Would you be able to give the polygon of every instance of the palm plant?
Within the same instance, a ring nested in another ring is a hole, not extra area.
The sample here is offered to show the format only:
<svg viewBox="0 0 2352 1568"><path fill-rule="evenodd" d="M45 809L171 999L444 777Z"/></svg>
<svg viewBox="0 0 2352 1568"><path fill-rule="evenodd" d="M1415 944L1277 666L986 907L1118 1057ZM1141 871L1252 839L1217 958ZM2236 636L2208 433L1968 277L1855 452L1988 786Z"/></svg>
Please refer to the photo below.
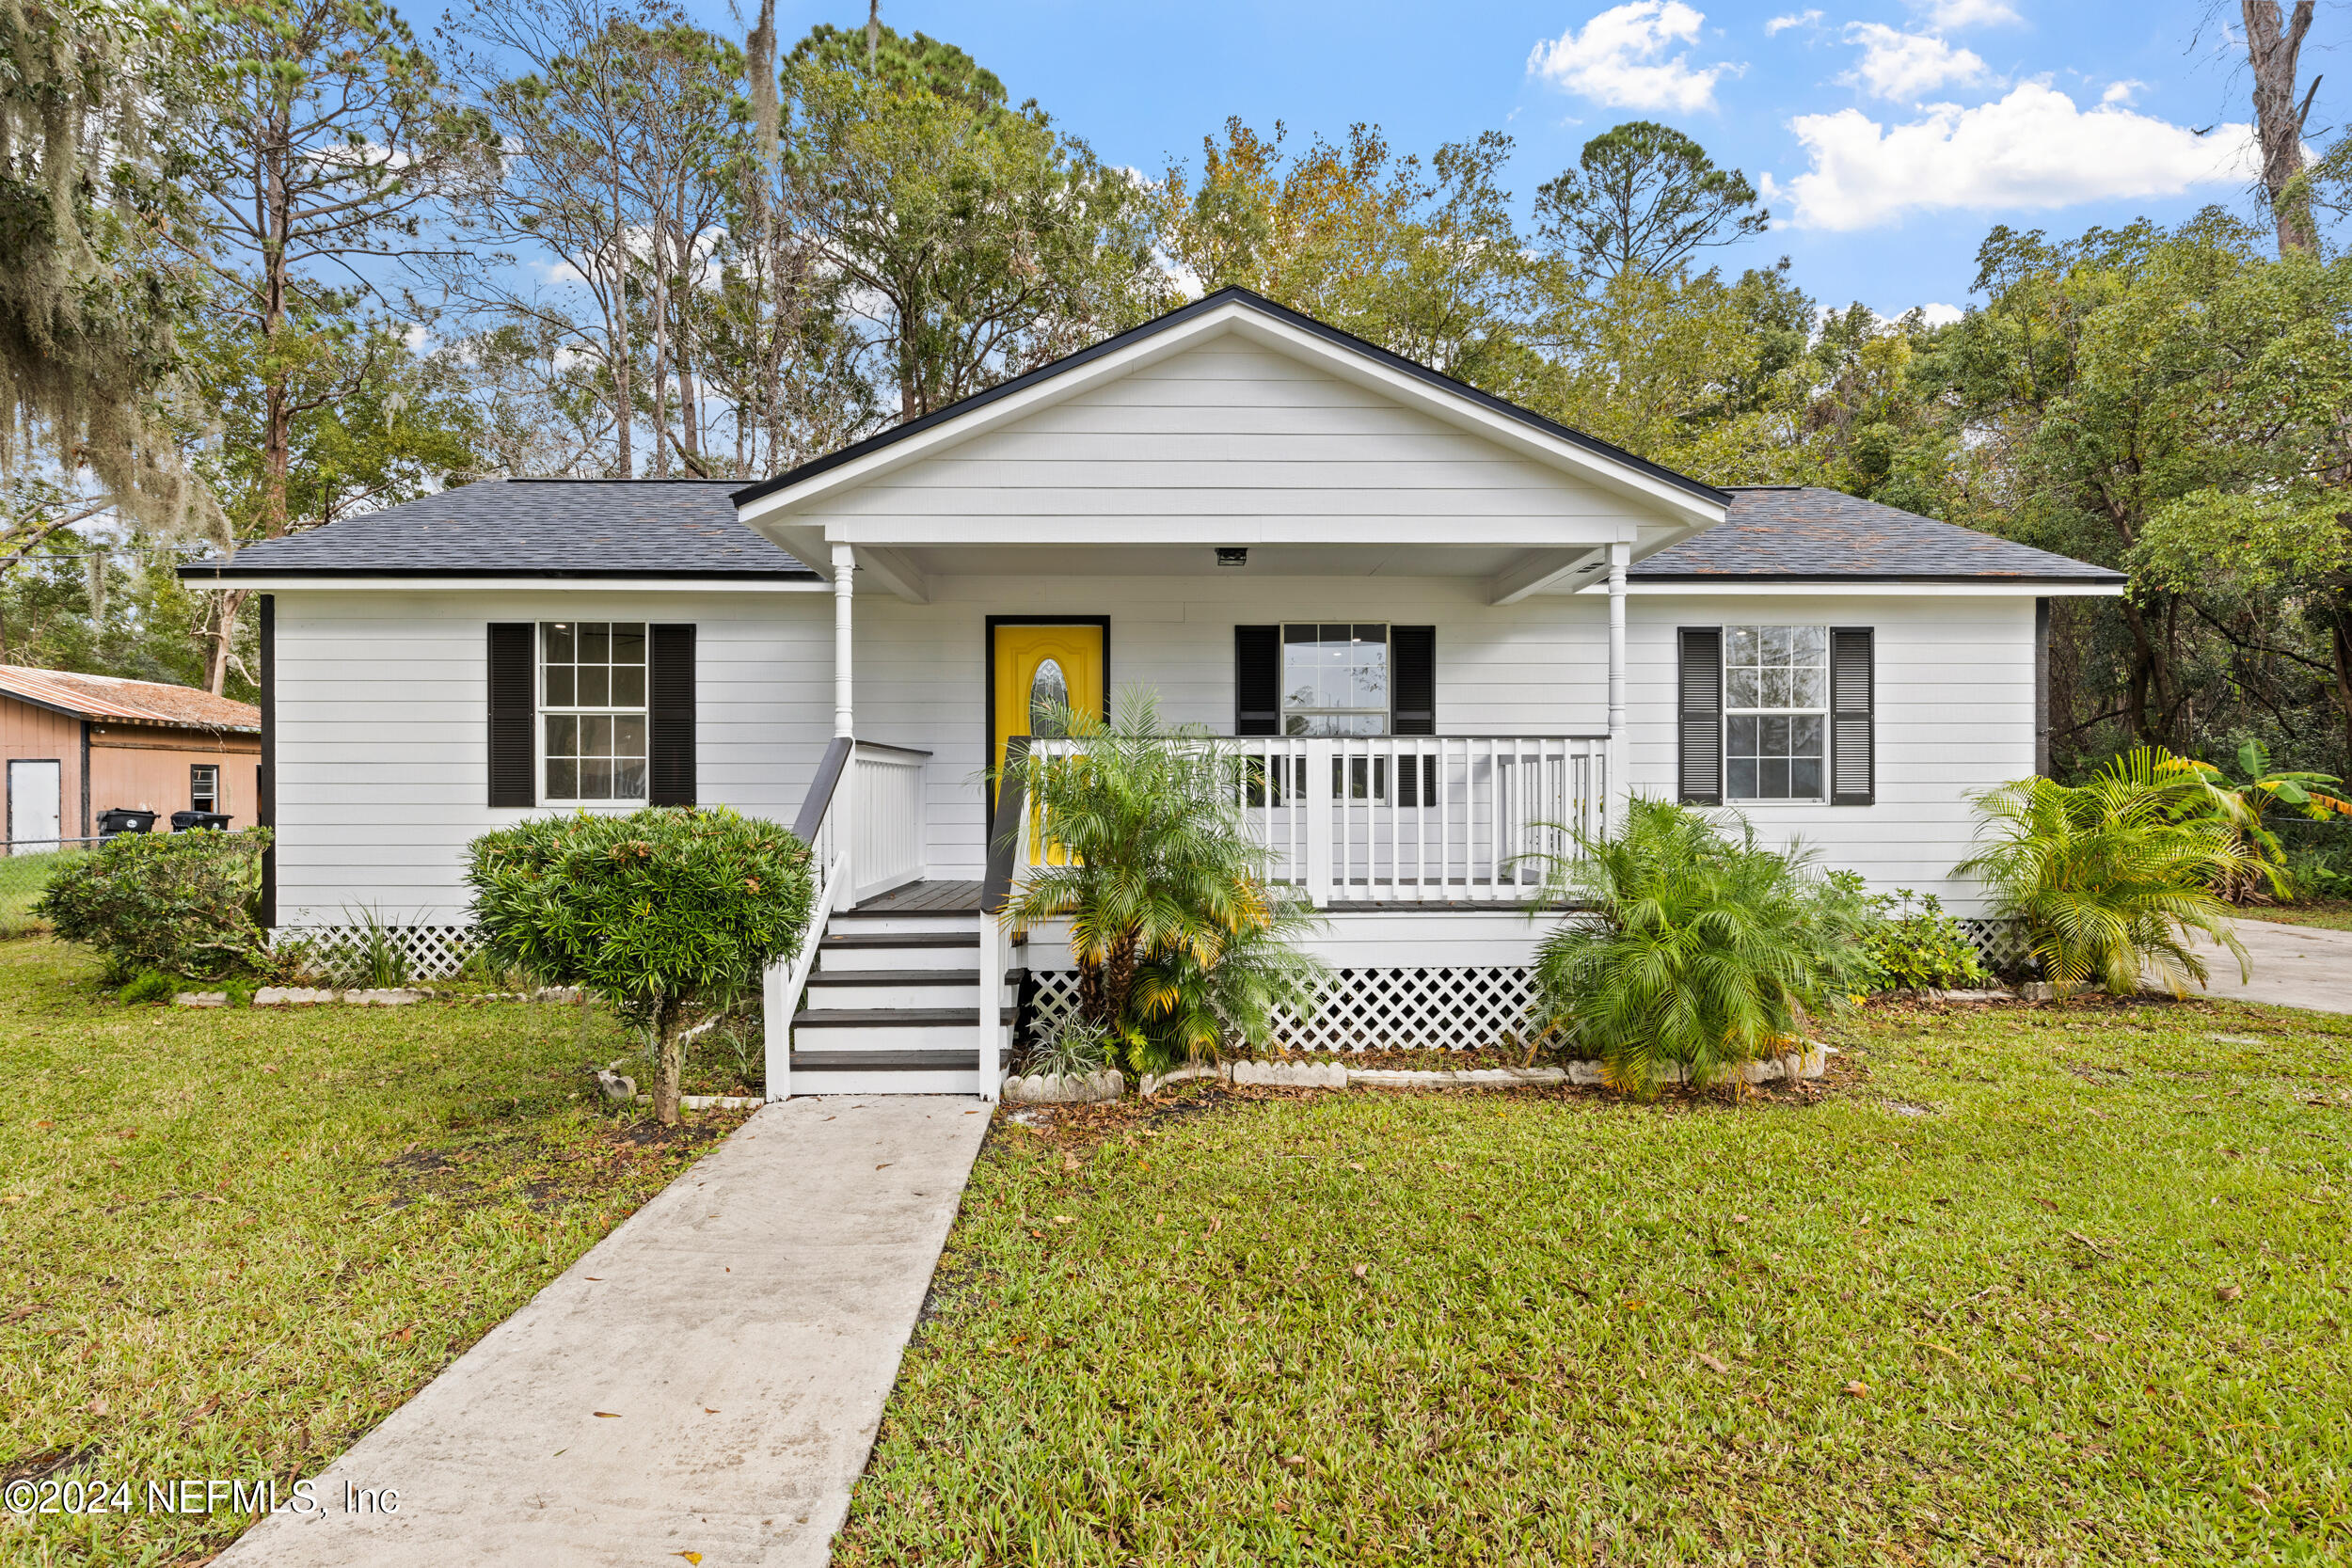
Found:
<svg viewBox="0 0 2352 1568"><path fill-rule="evenodd" d="M2151 970L2175 996L2185 995L2188 979L2203 984L2209 972L2187 943L2192 933L2202 934L2235 956L2246 974L2248 959L2217 891L2259 873L2262 864L2237 824L2211 809L2202 775L2175 766L2169 755L2143 748L2115 759L2080 786L2035 776L1979 795L1975 804L1991 840L1955 869L1955 875L1980 877L1992 894L1998 912L2024 921L2032 953L2045 977L2065 990L2095 984L2115 994L2128 994Z"/></svg>
<svg viewBox="0 0 2352 1568"><path fill-rule="evenodd" d="M1213 1054L1229 1037L1263 1046L1274 1037L1280 1015L1311 1016L1322 988L1326 968L1294 944L1320 923L1302 901L1272 880L1271 853L1249 834L1231 750L1198 727L1163 731L1151 693L1122 692L1112 721L1070 708L1053 715L1070 743L1051 755L1034 752L1012 768L1053 853L1013 890L1002 912L1016 932L1068 919L1082 1017L1122 1046L1130 1067L1140 1071Z"/></svg>
<svg viewBox="0 0 2352 1568"><path fill-rule="evenodd" d="M1613 1084L1645 1093L1677 1065L1697 1083L1711 1082L1750 1060L1785 1053L1805 1024L1805 1014L1840 1006L1869 964L1863 940L1872 919L1870 902L1853 880L1820 877L1800 847L1784 854L1766 847L1743 820L1735 834L1714 821L1668 802L1636 798L1618 833L1597 838L1577 834L1574 854L1549 857L1548 891L1583 903L1589 911L1565 919L1538 946L1534 977L1545 1023L1598 1058Z"/></svg>

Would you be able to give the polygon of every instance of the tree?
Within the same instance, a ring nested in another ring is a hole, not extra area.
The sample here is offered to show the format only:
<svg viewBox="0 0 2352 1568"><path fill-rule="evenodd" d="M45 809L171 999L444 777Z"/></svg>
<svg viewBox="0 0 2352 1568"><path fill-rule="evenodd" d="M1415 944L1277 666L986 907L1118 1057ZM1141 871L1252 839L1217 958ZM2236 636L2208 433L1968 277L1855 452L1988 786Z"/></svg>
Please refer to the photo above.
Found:
<svg viewBox="0 0 2352 1568"><path fill-rule="evenodd" d="M436 67L395 12L376 0L220 0L204 13L199 48L213 88L189 135L197 187L207 199L204 223L188 230L189 255L212 276L207 329L216 340L239 334L243 347L210 356L215 378L232 365L254 385L258 413L249 430L255 471L233 536L277 538L291 529L296 424L351 396L373 372L372 332L353 319L357 306L380 293L374 269L430 254L419 239L422 212L484 154L479 125L450 103ZM221 690L245 592L217 594L206 686Z"/></svg>
<svg viewBox="0 0 2352 1568"><path fill-rule="evenodd" d="M686 1040L692 1025L757 994L766 968L797 951L806 933L812 893L807 847L776 824L739 816L726 808L655 807L618 816L584 814L534 819L478 837L469 847L468 877L477 930L490 958L557 984L580 986L649 1035L660 1058L654 1109L663 1124L677 1123Z"/></svg>
<svg viewBox="0 0 2352 1568"><path fill-rule="evenodd" d="M254 523L263 538L288 531L294 425L301 414L329 405L369 371L366 361L341 361L348 303L375 295L380 285L362 263L420 260L432 252L418 243L421 214L485 153L481 126L449 102L437 67L394 11L374 0L216 0L207 18L204 55L221 86L198 128L199 186L212 202L201 255L222 284L214 305L258 341L247 360L260 390L260 471Z"/></svg>
<svg viewBox="0 0 2352 1568"><path fill-rule="evenodd" d="M1202 291L1239 285L1488 390L1506 395L1530 371L1532 360L1518 329L1529 309L1533 278L1498 179L1513 144L1499 133L1439 148L1425 166L1417 155L1397 156L1376 125L1356 124L1342 146L1318 138L1295 158L1284 153L1282 123L1263 135L1236 118L1227 120L1223 144L1205 137L1200 173L1171 166L1161 185L1161 242L1172 261L1191 274Z"/></svg>
<svg viewBox="0 0 2352 1568"><path fill-rule="evenodd" d="M1666 277L1681 272L1702 248L1725 245L1762 232L1770 226L1770 211L1755 208L1758 194L1740 170L1718 168L1699 143L1669 126L1638 120L1618 125L1583 144L1578 166L1539 187L1535 206L1538 232L1562 252L1572 253L1582 269L1606 279L1629 272Z"/></svg>
<svg viewBox="0 0 2352 1568"><path fill-rule="evenodd" d="M167 239L187 212L183 180L189 166L174 134L197 95L196 76L176 13L158 4L0 0L0 355L12 402L0 425L0 471L22 478L27 458L47 466L46 507L24 507L36 492L17 490L0 543L11 562L59 531L109 509L150 528L212 527L217 520L177 453L170 417L183 404L175 330L193 291Z"/></svg>
<svg viewBox="0 0 2352 1568"><path fill-rule="evenodd" d="M2313 21L2314 0L2296 0L2291 19L2283 19L2278 0L2240 0L2252 78L2257 136L2262 154L2261 186L2274 218L2280 256L2295 251L2316 252L2318 242L2309 195L2297 182L2304 170L2303 135L2320 78L2314 76L2298 105L2295 101L2299 52Z"/></svg>
<svg viewBox="0 0 2352 1568"><path fill-rule="evenodd" d="M627 478L639 472L636 432L640 407L672 408L665 392L641 387L641 352L663 331L680 263L704 255L705 232L680 244L683 227L705 224L723 160L711 146L713 116L732 119L726 93L713 88L713 72L733 79L727 46L690 26L675 6L597 0L477 0L443 28L453 75L493 131L502 154L499 177L470 188L456 206L462 245L439 269L444 286L490 329L516 325L585 360L607 412L608 472ZM519 261L525 252L552 259L562 283L544 287ZM662 290L664 326L650 330L651 284ZM666 466L667 437L657 430L657 465ZM657 355L655 375L667 372L667 356Z"/></svg>
<svg viewBox="0 0 2352 1568"><path fill-rule="evenodd" d="M881 26L870 57L863 40L821 25L796 46L782 73L786 106L784 186L798 226L832 284L827 309L856 320L867 373L904 422L1142 321L1170 301L1167 282L1153 261L1146 192L1123 171L1104 166L1084 143L1060 134L1034 103L1009 107L1000 83L960 50L919 34L909 40Z"/></svg>

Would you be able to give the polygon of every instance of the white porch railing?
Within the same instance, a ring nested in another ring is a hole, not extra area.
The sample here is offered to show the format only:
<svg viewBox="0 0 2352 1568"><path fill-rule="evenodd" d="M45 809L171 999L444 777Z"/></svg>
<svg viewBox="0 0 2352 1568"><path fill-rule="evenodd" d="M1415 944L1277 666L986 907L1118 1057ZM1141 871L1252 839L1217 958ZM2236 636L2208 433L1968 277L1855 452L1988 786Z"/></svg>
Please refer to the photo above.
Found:
<svg viewBox="0 0 2352 1568"><path fill-rule="evenodd" d="M1546 854L1567 852L1575 832L1597 837L1602 831L1608 797L1607 737L1600 736L1512 736L1248 737L1210 741L1232 759L1233 785L1251 830L1273 853L1276 879L1299 887L1317 907L1338 903L1523 902L1544 882ZM1051 826L1034 812L1022 835L1020 864L1041 864ZM1074 743L1039 738L1031 744L1045 754L1068 754Z"/></svg>
<svg viewBox="0 0 2352 1568"><path fill-rule="evenodd" d="M857 742L850 765L852 865L856 902L922 879L927 869L928 835L926 772L930 752L867 742Z"/></svg>
<svg viewBox="0 0 2352 1568"><path fill-rule="evenodd" d="M809 846L816 881L807 928L799 951L786 961L770 966L763 977L767 1096L773 1101L787 1098L790 1091L789 1042L791 1025L832 912L927 875L928 834L925 775L930 752L838 737L823 755L793 830Z"/></svg>

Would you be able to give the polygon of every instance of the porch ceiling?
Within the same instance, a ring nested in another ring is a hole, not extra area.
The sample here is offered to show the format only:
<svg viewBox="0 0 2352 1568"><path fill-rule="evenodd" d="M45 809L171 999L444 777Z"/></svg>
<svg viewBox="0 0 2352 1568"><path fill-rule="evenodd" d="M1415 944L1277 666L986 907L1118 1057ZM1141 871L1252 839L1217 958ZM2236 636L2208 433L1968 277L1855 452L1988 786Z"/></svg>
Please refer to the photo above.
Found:
<svg viewBox="0 0 2352 1568"><path fill-rule="evenodd" d="M1250 544L1246 565L1237 568L1217 566L1213 546L1200 545L935 546L902 548L898 553L929 576L1176 577L1373 577L1387 576L1490 578L1506 570L1528 552L1505 546Z"/></svg>

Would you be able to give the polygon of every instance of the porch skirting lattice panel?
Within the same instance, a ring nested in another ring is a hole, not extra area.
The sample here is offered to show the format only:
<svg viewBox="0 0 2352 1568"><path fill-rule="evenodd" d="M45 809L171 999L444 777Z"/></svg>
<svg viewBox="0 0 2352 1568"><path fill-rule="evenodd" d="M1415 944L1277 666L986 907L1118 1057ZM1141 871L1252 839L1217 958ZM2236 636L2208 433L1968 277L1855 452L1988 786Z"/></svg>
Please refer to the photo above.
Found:
<svg viewBox="0 0 2352 1568"><path fill-rule="evenodd" d="M1320 1010L1306 1023L1285 1019L1279 1043L1291 1050L1345 1052L1513 1047L1524 1044L1534 988L1527 967L1343 968L1333 973ZM1077 977L1073 971L1032 971L1019 1023L1025 1040L1075 1008Z"/></svg>
<svg viewBox="0 0 2352 1568"><path fill-rule="evenodd" d="M366 983L370 978L372 950L378 942L394 948L405 961L405 979L414 981L443 980L457 976L478 943L472 927L461 926L383 926L372 930L363 924L307 927L278 927L269 934L272 949L282 952L299 945L305 970L320 978L345 985Z"/></svg>

